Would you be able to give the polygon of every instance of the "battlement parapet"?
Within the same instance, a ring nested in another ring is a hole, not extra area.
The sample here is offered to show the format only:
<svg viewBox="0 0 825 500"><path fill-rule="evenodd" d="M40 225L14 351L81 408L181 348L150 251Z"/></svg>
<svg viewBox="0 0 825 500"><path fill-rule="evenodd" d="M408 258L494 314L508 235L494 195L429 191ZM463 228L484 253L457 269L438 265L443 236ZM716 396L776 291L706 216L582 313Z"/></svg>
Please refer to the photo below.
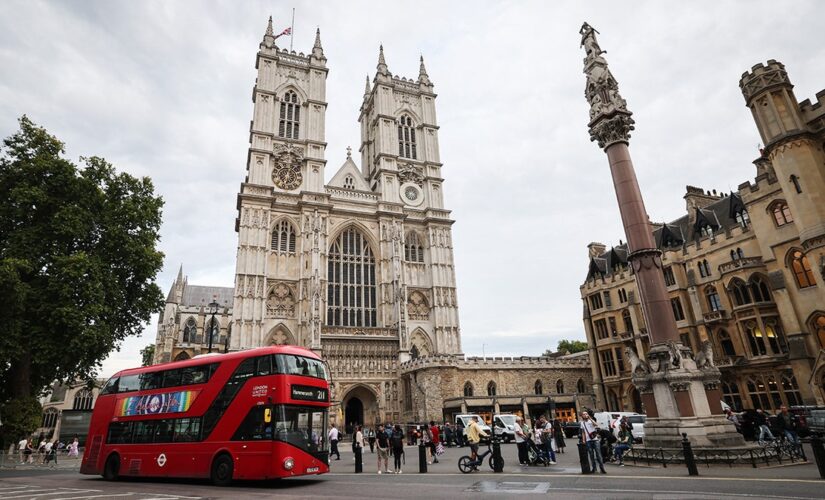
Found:
<svg viewBox="0 0 825 500"><path fill-rule="evenodd" d="M776 60L770 59L766 65L759 63L753 66L750 72L743 73L739 84L746 102L749 106L755 95L769 89L782 86L793 87L789 79L784 65Z"/></svg>

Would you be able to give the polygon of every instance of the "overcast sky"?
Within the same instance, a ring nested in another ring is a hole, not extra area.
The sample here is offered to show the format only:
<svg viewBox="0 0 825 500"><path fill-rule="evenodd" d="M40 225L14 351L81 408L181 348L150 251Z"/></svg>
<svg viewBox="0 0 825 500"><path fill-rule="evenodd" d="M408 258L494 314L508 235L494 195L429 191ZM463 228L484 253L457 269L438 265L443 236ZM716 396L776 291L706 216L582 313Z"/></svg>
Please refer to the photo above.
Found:
<svg viewBox="0 0 825 500"><path fill-rule="evenodd" d="M7 137L17 129L17 118L24 113L67 143L67 157L102 155L121 171L151 177L165 204L160 247L167 257L158 281L165 295L181 263L192 284L232 286L234 278L236 195L245 173L255 56L270 14L278 31L289 26L292 6L296 8L294 50L310 52L318 25L330 70L327 82L327 181L344 161L346 146L359 146L358 112L366 73L374 77L379 43L383 43L390 72L417 78L419 53L423 55L436 92L446 207L452 211L463 351L471 355L537 355L564 338L584 339L579 288L587 272L587 244L593 240L615 245L624 238L605 156L589 139L579 29L585 19L602 33L598 39L637 123L630 148L649 213L653 221L671 220L683 215L685 185L728 191L753 178L759 136L737 85L741 74L755 64L773 58L785 63L800 101L825 88L825 47L822 32L825 3L810 1L775 1L537 2L359 2L29 1L0 2L0 136ZM102 375L140 363L138 350L156 339L156 315L139 338L131 338L103 364Z"/></svg>

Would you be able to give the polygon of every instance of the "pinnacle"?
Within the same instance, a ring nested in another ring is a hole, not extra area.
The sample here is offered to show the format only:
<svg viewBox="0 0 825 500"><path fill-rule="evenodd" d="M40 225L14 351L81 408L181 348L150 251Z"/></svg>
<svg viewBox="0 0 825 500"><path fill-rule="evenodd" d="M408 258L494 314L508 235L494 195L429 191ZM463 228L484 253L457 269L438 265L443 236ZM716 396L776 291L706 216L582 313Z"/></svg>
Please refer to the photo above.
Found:
<svg viewBox="0 0 825 500"><path fill-rule="evenodd" d="M269 16L268 25L265 34L265 36L274 36L272 15Z"/></svg>
<svg viewBox="0 0 825 500"><path fill-rule="evenodd" d="M365 97L369 94L371 90L370 86L370 82L369 75L366 75L366 80L365 93Z"/></svg>
<svg viewBox="0 0 825 500"><path fill-rule="evenodd" d="M388 74L388 68L385 60L382 43L379 48L379 55L377 68L378 72L385 75Z"/></svg>
<svg viewBox="0 0 825 500"><path fill-rule="evenodd" d="M316 35L314 44L314 48L322 48L321 44L320 33L320 29L318 26L316 29Z"/></svg>

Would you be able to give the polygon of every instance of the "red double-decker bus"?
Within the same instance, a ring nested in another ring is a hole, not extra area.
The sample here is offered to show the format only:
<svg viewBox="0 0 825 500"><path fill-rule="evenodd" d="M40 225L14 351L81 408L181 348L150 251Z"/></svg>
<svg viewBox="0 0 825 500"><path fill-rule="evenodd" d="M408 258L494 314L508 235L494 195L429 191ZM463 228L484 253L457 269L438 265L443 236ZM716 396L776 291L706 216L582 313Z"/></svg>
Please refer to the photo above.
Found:
<svg viewBox="0 0 825 500"><path fill-rule="evenodd" d="M306 349L293 346L274 346L224 354L206 355L189 360L120 371L107 382L95 404L80 470L82 474L100 474L110 481L122 476L209 478L217 485L227 485L234 479L262 479L326 473L329 469L327 430L329 402L329 390L326 366L318 356Z"/></svg>

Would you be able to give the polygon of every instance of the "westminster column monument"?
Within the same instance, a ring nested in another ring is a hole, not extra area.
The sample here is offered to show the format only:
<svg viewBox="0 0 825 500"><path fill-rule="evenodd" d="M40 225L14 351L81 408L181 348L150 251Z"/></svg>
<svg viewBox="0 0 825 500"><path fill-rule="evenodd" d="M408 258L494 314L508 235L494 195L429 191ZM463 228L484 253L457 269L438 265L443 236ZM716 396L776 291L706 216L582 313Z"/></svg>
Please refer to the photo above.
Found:
<svg viewBox="0 0 825 500"><path fill-rule="evenodd" d="M743 438L721 413L720 371L706 359L698 366L691 349L681 343L663 277L661 252L657 247L628 149L630 133L634 128L634 121L624 99L620 96L617 83L610 71L596 37L597 31L585 22L580 29L581 45L585 48L584 71L586 78L585 95L590 105L590 120L588 125L592 142L596 140L607 155L622 220L628 243L629 260L634 273L651 342L646 362L641 361L634 363L633 383L639 391L648 416L645 426L645 447L679 448L682 433L686 433L694 446L703 447L744 446ZM630 359L637 358L633 347L628 347Z"/></svg>

